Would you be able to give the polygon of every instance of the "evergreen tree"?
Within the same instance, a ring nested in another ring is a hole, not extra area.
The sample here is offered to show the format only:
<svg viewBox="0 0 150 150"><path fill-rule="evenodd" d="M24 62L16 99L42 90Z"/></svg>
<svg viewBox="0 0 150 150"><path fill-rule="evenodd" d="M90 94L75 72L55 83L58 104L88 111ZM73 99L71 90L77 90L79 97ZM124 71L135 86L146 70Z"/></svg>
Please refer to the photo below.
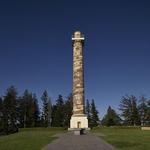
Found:
<svg viewBox="0 0 150 150"><path fill-rule="evenodd" d="M4 130L6 134L13 133L18 131L17 122L17 93L16 89L12 86L11 87L7 89L6 95L4 97L3 106L3 110L4 126Z"/></svg>
<svg viewBox="0 0 150 150"><path fill-rule="evenodd" d="M35 94L33 94L27 90L25 90L25 93L24 91L22 98L21 96L19 104L20 110L20 126L23 127L33 127L37 126L37 125L39 114L38 102Z"/></svg>
<svg viewBox="0 0 150 150"><path fill-rule="evenodd" d="M24 124L24 127L32 127L33 118L34 114L32 108L32 103L33 105L32 98L32 93L28 92L28 90L25 90L24 95L23 93L22 101L23 99L22 103L23 107L22 105L23 111L23 118L24 122L23 120Z"/></svg>
<svg viewBox="0 0 150 150"><path fill-rule="evenodd" d="M57 123L56 115L57 111L57 107L55 103L53 106L52 104L52 123L51 121L52 127L58 126Z"/></svg>
<svg viewBox="0 0 150 150"><path fill-rule="evenodd" d="M34 115L34 126L37 127L39 122L39 113L40 115L38 102L36 95L37 94L33 94L33 101Z"/></svg>
<svg viewBox="0 0 150 150"><path fill-rule="evenodd" d="M116 115L118 114L114 111L116 110L114 110L109 106L107 110L107 114L103 117L102 121L102 125L109 126L120 125L121 121L121 117L120 119L119 115Z"/></svg>
<svg viewBox="0 0 150 150"><path fill-rule="evenodd" d="M139 102L138 110L139 110L140 121L142 126L144 126L146 124L147 118L148 107L147 104L147 99L143 96L141 96Z"/></svg>
<svg viewBox="0 0 150 150"><path fill-rule="evenodd" d="M89 125L90 127L91 121L91 108L88 98L86 101L86 105L85 109L88 120Z"/></svg>
<svg viewBox="0 0 150 150"><path fill-rule="evenodd" d="M99 121L98 112L95 105L94 99L92 99L91 106L91 123L90 127L96 127L97 126Z"/></svg>
<svg viewBox="0 0 150 150"><path fill-rule="evenodd" d="M20 128L24 127L24 108L25 110L23 103L22 97L19 97L18 100L18 106L19 104L18 109L18 118L19 126Z"/></svg>
<svg viewBox="0 0 150 150"><path fill-rule="evenodd" d="M73 97L71 93L67 98L66 102L65 100L64 108L65 112L64 110L64 125L65 127L69 127L70 125L70 120L72 115L73 105Z"/></svg>
<svg viewBox="0 0 150 150"><path fill-rule="evenodd" d="M46 127L50 127L51 125L51 117L52 107L50 97L49 97L47 92L46 89L43 93L42 97L41 97L43 104L43 112L42 117L43 115L44 126Z"/></svg>
<svg viewBox="0 0 150 150"><path fill-rule="evenodd" d="M51 127L52 115L52 106L51 99L49 98L47 106L48 108L48 127Z"/></svg>
<svg viewBox="0 0 150 150"><path fill-rule="evenodd" d="M139 116L137 105L137 98L134 96L133 95L129 96L128 95L123 97L122 98L120 104L120 109L122 112L122 114L121 114L124 118L124 123L128 125L139 125L140 121Z"/></svg>
<svg viewBox="0 0 150 150"><path fill-rule="evenodd" d="M28 116L28 124L27 122L28 126L29 127L34 127L35 125L35 110L33 96L31 92L29 96L28 107L28 112L27 110Z"/></svg>
<svg viewBox="0 0 150 150"><path fill-rule="evenodd" d="M64 125L64 101L62 96L60 95L59 95L57 100L56 101L56 105L53 106L53 112L52 125L55 127L63 127Z"/></svg>
<svg viewBox="0 0 150 150"><path fill-rule="evenodd" d="M150 125L150 100L148 100L147 103L147 110L146 121L146 125Z"/></svg>
<svg viewBox="0 0 150 150"><path fill-rule="evenodd" d="M0 135L3 134L4 129L3 124L3 101L1 97L0 98Z"/></svg>
<svg viewBox="0 0 150 150"><path fill-rule="evenodd" d="M3 108L3 101L1 97L0 98L0 119L1 119L3 115L3 110L2 112Z"/></svg>
<svg viewBox="0 0 150 150"><path fill-rule="evenodd" d="M23 94L23 96L19 97L19 113L20 111L19 115L19 119L20 127L25 127L23 128L27 127L27 118L28 104L29 94L28 90L25 90Z"/></svg>
<svg viewBox="0 0 150 150"><path fill-rule="evenodd" d="M140 118L138 110L137 101L137 99L134 95L132 98L131 96L132 106L132 115L133 125L135 126L136 125L140 125Z"/></svg>

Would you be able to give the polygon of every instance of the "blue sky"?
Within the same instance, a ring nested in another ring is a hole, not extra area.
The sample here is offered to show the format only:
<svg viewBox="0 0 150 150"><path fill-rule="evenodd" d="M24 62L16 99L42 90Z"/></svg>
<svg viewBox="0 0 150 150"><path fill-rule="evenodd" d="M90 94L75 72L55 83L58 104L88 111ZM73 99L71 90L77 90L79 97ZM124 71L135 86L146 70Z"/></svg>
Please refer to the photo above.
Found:
<svg viewBox="0 0 150 150"><path fill-rule="evenodd" d="M60 1L56 0L51 0L35 1L31 0L21 1L11 1L8 0L0 2L0 95L4 95L5 89L11 85L15 85L21 95L26 88L36 93L39 99L39 104L42 92L46 89L54 102L56 98L61 93L65 98L72 90L72 52L71 37L74 31L79 30L84 34L86 40L84 50L85 72L85 97L91 100L94 97L96 104L101 116L103 116L109 104L116 109L118 108L121 97L126 94L134 94L138 96L142 94L149 98L150 96L150 67L150 2L143 0L138 1L129 0L115 1L105 0L107 1L95 0L92 1L86 0L79 1L65 0Z"/></svg>

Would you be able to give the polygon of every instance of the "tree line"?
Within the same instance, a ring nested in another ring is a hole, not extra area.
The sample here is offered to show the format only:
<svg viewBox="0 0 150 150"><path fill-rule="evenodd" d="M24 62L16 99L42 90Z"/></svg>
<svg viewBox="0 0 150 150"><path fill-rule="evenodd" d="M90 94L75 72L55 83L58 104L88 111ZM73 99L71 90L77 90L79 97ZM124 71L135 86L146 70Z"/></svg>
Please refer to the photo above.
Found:
<svg viewBox="0 0 150 150"><path fill-rule="evenodd" d="M143 95L139 97L139 98L133 95L127 95L122 97L120 102L119 107L120 114L117 114L115 110L111 108L111 106L108 107L106 115L103 117L102 122L101 120L102 125L108 126L119 125L136 126L150 126L150 100L144 96Z"/></svg>
<svg viewBox="0 0 150 150"><path fill-rule="evenodd" d="M42 103L42 107L41 105L42 110L40 110L38 100L36 94L28 91L29 90L25 90L22 96L18 96L18 92L14 86L10 86L6 91L5 95L1 97L0 98L0 134L8 134L13 133L18 131L18 128L37 127L63 127L68 128L70 124L70 119L72 115L73 105L73 98L72 94L68 94L70 95L64 99L62 95L59 95L54 104L53 105L51 99L46 90L43 93L40 99ZM88 112L90 115L90 122L91 127L97 126L99 121L98 112L96 108L94 100L93 99L91 105L89 102L89 108Z"/></svg>
<svg viewBox="0 0 150 150"><path fill-rule="evenodd" d="M40 99L42 103L41 110L40 110L37 97L34 93L25 90L22 96L18 96L18 92L14 86L10 86L6 91L5 95L0 97L0 134L7 134L17 132L18 128L37 127L63 127L68 128L70 124L70 119L72 115L73 105L73 97L71 93L65 98L61 95L59 95L53 105L51 99L46 90L42 94ZM144 126L150 125L150 100L143 96L137 97L133 95L126 95L121 98L119 106L119 114L110 106L108 107L106 115L101 119L99 117L99 113L95 105L94 99L90 102L87 98L85 108L85 112L88 118L89 124L90 129L99 125L109 126L120 125L135 126L139 125Z"/></svg>

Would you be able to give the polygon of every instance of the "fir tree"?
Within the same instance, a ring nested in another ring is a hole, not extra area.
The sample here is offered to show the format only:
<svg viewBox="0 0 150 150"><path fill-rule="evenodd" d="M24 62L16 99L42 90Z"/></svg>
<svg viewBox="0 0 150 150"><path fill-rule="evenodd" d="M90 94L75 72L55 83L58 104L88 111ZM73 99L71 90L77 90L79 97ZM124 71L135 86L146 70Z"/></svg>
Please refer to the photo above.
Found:
<svg viewBox="0 0 150 150"><path fill-rule="evenodd" d="M23 97L24 112L24 127L32 127L33 125L34 117L33 102L32 97L32 93L28 92L28 90L25 90Z"/></svg>
<svg viewBox="0 0 150 150"><path fill-rule="evenodd" d="M0 134L2 134L4 129L3 122L3 101L1 97L0 98Z"/></svg>
<svg viewBox="0 0 150 150"><path fill-rule="evenodd" d="M16 89L12 86L11 87L7 89L6 95L4 96L3 107L4 109L3 110L4 126L4 130L6 134L7 134L11 133L16 132L18 131L17 122L17 93Z"/></svg>
<svg viewBox="0 0 150 150"><path fill-rule="evenodd" d="M147 125L150 125L150 100L148 100L147 103L147 109L146 122Z"/></svg>
<svg viewBox="0 0 150 150"><path fill-rule="evenodd" d="M41 98L43 103L43 114L42 114L44 122L44 126L46 127L50 127L51 125L51 113L52 109L50 97L49 98L48 94L46 90L43 92L43 94Z"/></svg>
<svg viewBox="0 0 150 150"><path fill-rule="evenodd" d="M37 94L33 94L33 101L34 115L34 126L37 127L38 126L39 118L39 113L40 115L38 101L36 95Z"/></svg>
<svg viewBox="0 0 150 150"><path fill-rule="evenodd" d="M55 127L63 127L64 125L64 101L62 96L60 95L59 95L57 100L56 101L56 105L53 106L53 112L52 125Z"/></svg>
<svg viewBox="0 0 150 150"><path fill-rule="evenodd" d="M52 105L50 97L49 96L48 105L47 103L48 111L48 127L51 127L52 115L51 117L52 111Z"/></svg>
<svg viewBox="0 0 150 150"><path fill-rule="evenodd" d="M134 95L132 98L131 96L132 106L132 116L133 124L134 126L139 125L140 125L140 119L138 109L137 103L137 99Z"/></svg>
<svg viewBox="0 0 150 150"><path fill-rule="evenodd" d="M20 127L25 127L23 128L27 127L27 118L28 104L29 94L28 90L25 90L23 94L24 95L20 97L19 100L19 106L20 110L19 108L20 112L19 115L20 113L19 117Z"/></svg>
<svg viewBox="0 0 150 150"><path fill-rule="evenodd" d="M88 98L86 101L86 104L85 111L88 119L89 127L91 123L91 108Z"/></svg>
<svg viewBox="0 0 150 150"><path fill-rule="evenodd" d="M116 115L118 114L114 111L116 110L114 110L109 106L107 110L107 114L103 117L102 121L102 125L109 126L120 125L121 123L121 117L120 119L119 115Z"/></svg>
<svg viewBox="0 0 150 150"><path fill-rule="evenodd" d="M140 119L141 125L142 126L144 126L146 124L147 116L148 107L147 106L147 99L143 96L140 97L138 108L139 112Z"/></svg>
<svg viewBox="0 0 150 150"><path fill-rule="evenodd" d="M26 92L24 92L22 97L20 97L19 107L21 108L19 108L20 112L20 126L23 127L33 127L37 126L38 121L39 117L39 112L38 101L35 94L33 94L27 90L24 91Z"/></svg>
<svg viewBox="0 0 150 150"><path fill-rule="evenodd" d="M64 125L65 127L69 127L70 123L71 116L72 116L73 102L73 97L71 93L67 98L66 102L65 100L64 108L65 112L64 110Z"/></svg>
<svg viewBox="0 0 150 150"><path fill-rule="evenodd" d="M94 99L92 99L91 106L91 127L96 127L97 126L99 121L98 112L95 105Z"/></svg>
<svg viewBox="0 0 150 150"><path fill-rule="evenodd" d="M139 115L137 105L137 98L134 96L133 95L129 96L128 95L123 97L122 98L120 104L120 109L122 112L121 116L122 115L124 119L124 123L128 125L139 125L140 123Z"/></svg>

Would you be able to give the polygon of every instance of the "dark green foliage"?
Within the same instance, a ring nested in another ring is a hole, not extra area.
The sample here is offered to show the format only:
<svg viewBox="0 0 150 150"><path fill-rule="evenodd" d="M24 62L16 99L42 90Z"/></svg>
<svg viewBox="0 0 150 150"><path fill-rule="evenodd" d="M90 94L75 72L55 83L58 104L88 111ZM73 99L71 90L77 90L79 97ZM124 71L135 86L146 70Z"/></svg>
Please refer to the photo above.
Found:
<svg viewBox="0 0 150 150"><path fill-rule="evenodd" d="M122 98L120 104L120 109L122 113L121 115L123 116L124 120L124 124L131 125L135 125L133 126L138 125L140 124L140 118L138 110L137 102L137 98L134 96L133 95L129 96L128 95L123 97Z"/></svg>
<svg viewBox="0 0 150 150"><path fill-rule="evenodd" d="M4 96L3 105L3 121L4 131L6 134L13 133L18 131L17 122L17 93L16 89L12 86L11 87L7 89L6 95Z"/></svg>
<svg viewBox="0 0 150 150"><path fill-rule="evenodd" d="M88 120L89 127L92 127L91 120L91 106L89 100L87 99L86 101L85 112L87 116Z"/></svg>
<svg viewBox="0 0 150 150"><path fill-rule="evenodd" d="M33 94L33 104L34 118L34 127L38 127L38 124L40 120L38 119L40 119L39 116L40 113L39 110L38 100L37 99L36 94Z"/></svg>
<svg viewBox="0 0 150 150"><path fill-rule="evenodd" d="M72 115L73 105L73 97L71 93L65 100L60 94L58 97L55 104L52 106L50 97L48 95L47 91L44 91L42 97L43 106L42 115L40 114L39 109L38 101L36 95L26 90L21 97L17 97L17 93L15 88L12 86L6 90L6 94L1 98L0 96L0 134L7 134L17 132L18 127L36 127L40 126L49 127L51 126L56 127L63 127L68 128L70 125L70 119ZM150 100L141 95L139 101L135 96L131 95L132 96L125 96L121 98L120 106L121 114L124 120L121 120L118 114L109 106L107 113L102 120L102 124L107 126L120 125L120 122L126 125L140 125L145 126L150 125ZM100 123L99 120L98 112L96 108L94 100L90 103L87 99L85 108L85 112L88 118L89 126L91 128L95 127Z"/></svg>
<svg viewBox="0 0 150 150"><path fill-rule="evenodd" d="M48 108L48 127L51 127L52 115L51 117L52 111L52 106L51 99L49 98L47 106Z"/></svg>
<svg viewBox="0 0 150 150"><path fill-rule="evenodd" d="M30 105L32 102L32 94L27 91L29 90L25 90L25 93L24 91L23 95L20 100L20 104L21 112L20 119L21 127L31 127L31 120L33 120L32 117L33 119L33 114L31 110L31 105Z"/></svg>
<svg viewBox="0 0 150 150"><path fill-rule="evenodd" d="M57 124L56 117L57 110L57 106L56 105L52 105L52 127L58 126L55 124Z"/></svg>
<svg viewBox="0 0 150 150"><path fill-rule="evenodd" d="M91 104L90 103L88 99L86 101L85 112L87 116L88 120L89 127L91 128L96 127L99 123L98 111L97 111L94 100L93 98Z"/></svg>
<svg viewBox="0 0 150 150"><path fill-rule="evenodd" d="M146 125L147 121L147 115L148 117L147 113L148 115L148 110L147 99L143 96L141 96L139 102L139 106L138 107L139 113L141 124L142 126Z"/></svg>
<svg viewBox="0 0 150 150"><path fill-rule="evenodd" d="M87 116L89 123L91 119L91 107L88 99L87 98L86 103L85 112Z"/></svg>
<svg viewBox="0 0 150 150"><path fill-rule="evenodd" d="M149 100L143 96L140 96L139 101L135 96L131 95L132 96L126 96L122 97L122 99L120 105L120 109L122 113L121 115L124 117L124 124L129 125L140 125L144 126L146 125L150 125L150 109ZM137 102L138 100L139 102L139 104L137 104Z"/></svg>
<svg viewBox="0 0 150 150"><path fill-rule="evenodd" d="M25 92L24 92L22 97L19 98L19 117L20 127L34 127L38 126L39 118L39 112L40 114L39 110L38 101L35 94L33 94L29 92L27 91L29 90L25 90Z"/></svg>
<svg viewBox="0 0 150 150"><path fill-rule="evenodd" d="M3 101L1 97L0 98L0 135L3 134L4 130L2 129L4 129L3 124Z"/></svg>
<svg viewBox="0 0 150 150"><path fill-rule="evenodd" d="M89 124L91 128L94 127L96 127L99 123L98 111L97 110L95 104L94 99L92 99L91 106L91 119Z"/></svg>
<svg viewBox="0 0 150 150"><path fill-rule="evenodd" d="M51 117L52 109L51 100L46 90L43 92L43 94L41 98L43 103L43 108L42 117L43 123L45 127L50 127L51 125Z"/></svg>
<svg viewBox="0 0 150 150"><path fill-rule="evenodd" d="M107 114L103 117L102 121L102 125L106 126L110 126L119 125L121 124L121 118L119 116L115 111L116 110L114 110L109 106L107 110Z"/></svg>
<svg viewBox="0 0 150 150"><path fill-rule="evenodd" d="M52 114L52 126L55 127L63 127L64 125L64 110L65 112L64 107L64 101L62 96L60 95L59 94L57 101L56 99L56 103L57 104L53 105Z"/></svg>
<svg viewBox="0 0 150 150"><path fill-rule="evenodd" d="M147 108L146 121L146 125L149 125L150 127L150 100L147 100Z"/></svg>
<svg viewBox="0 0 150 150"><path fill-rule="evenodd" d="M73 97L71 93L67 98L67 99L64 104L64 127L69 127L70 125L70 120L72 115L73 105Z"/></svg>

